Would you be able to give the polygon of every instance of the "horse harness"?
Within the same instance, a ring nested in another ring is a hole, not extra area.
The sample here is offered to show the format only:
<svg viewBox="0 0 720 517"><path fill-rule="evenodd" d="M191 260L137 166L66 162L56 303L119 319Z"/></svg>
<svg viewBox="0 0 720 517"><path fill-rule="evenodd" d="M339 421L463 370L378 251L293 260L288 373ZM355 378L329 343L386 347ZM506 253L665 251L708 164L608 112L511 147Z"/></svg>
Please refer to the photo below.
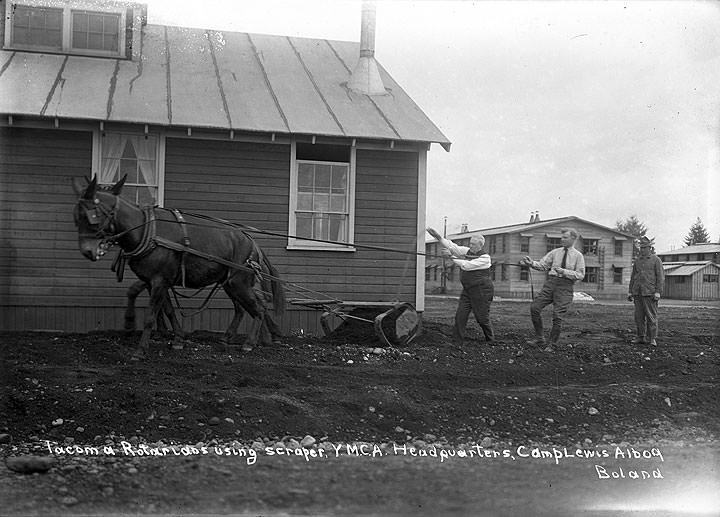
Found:
<svg viewBox="0 0 720 517"><path fill-rule="evenodd" d="M112 271L116 273L117 282L122 282L124 278L124 270L128 260L134 258L140 258L148 254L158 246L177 251L181 253L181 284L185 289L187 276L186 259L188 254L193 255L228 266L228 275L223 284L229 280L234 269L244 269L252 272L261 280L263 272L259 262L260 258L257 250L257 246L253 246L253 251L247 259L244 266L200 251L192 248L187 228L188 224L180 211L176 209L164 209L172 213L182 232L182 244L177 243L157 235L157 226L156 207L143 207L145 219L142 236L138 245L131 251L120 250L111 267ZM89 223L100 226L98 211L102 213L105 217L103 226L99 228L95 235L111 245L115 244L118 238L123 232L114 235L115 225L114 219L120 199L118 195L113 209L109 211L103 207L101 203L94 203L94 210L84 207ZM108 233L108 229L113 233Z"/></svg>

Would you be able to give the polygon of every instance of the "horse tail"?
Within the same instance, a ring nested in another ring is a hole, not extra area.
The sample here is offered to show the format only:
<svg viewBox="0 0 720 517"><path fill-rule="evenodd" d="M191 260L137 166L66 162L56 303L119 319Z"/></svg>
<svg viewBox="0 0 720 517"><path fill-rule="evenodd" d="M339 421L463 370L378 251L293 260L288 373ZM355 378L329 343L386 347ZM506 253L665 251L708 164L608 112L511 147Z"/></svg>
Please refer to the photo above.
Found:
<svg viewBox="0 0 720 517"><path fill-rule="evenodd" d="M285 295L285 291L283 286L283 282L279 279L279 272L272 264L264 253L258 247L257 250L262 265L270 276L271 290L273 297L273 307L276 315L279 316L283 314L286 302Z"/></svg>

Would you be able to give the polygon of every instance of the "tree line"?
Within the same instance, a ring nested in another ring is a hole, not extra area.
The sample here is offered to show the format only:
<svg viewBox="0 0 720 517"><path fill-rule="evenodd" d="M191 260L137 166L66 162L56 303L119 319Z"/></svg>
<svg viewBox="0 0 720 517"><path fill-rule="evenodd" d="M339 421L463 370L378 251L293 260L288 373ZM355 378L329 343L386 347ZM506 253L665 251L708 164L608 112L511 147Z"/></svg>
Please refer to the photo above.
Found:
<svg viewBox="0 0 720 517"><path fill-rule="evenodd" d="M615 229L622 232L632 235L637 240L646 235L647 231L647 226L642 222L634 214L625 219L617 219ZM692 224L687 235L685 236L684 241L685 246L689 246L697 244L710 243L709 234L700 217L698 217L695 223ZM720 236L717 241L720 242Z"/></svg>

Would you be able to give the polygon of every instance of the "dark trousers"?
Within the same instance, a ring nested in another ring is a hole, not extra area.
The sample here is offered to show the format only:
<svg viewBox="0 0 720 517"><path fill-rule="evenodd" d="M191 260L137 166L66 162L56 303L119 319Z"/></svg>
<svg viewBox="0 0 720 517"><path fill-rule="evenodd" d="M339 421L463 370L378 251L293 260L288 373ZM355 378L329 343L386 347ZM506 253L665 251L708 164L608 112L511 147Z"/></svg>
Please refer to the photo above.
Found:
<svg viewBox="0 0 720 517"><path fill-rule="evenodd" d="M553 308L552 320L553 324L550 335L550 341L554 343L558 340L561 331L563 319L569 308L573 300L573 282L567 279L555 277L548 277L542 289L530 306L531 319L535 330L536 335L539 339L543 337L543 326L541 312L546 306L552 304Z"/></svg>
<svg viewBox="0 0 720 517"><path fill-rule="evenodd" d="M461 293L458 305L456 312L453 330L453 339L456 344L463 344L466 333L466 327L470 312L472 312L477 322L481 328L487 341L492 341L494 338L494 334L489 317L490 306L494 295L494 287L491 281L466 287L464 287Z"/></svg>
<svg viewBox="0 0 720 517"><path fill-rule="evenodd" d="M633 295L634 309L634 317L636 325L638 338L646 338L650 340L657 338L658 324L658 303L653 296L649 296Z"/></svg>

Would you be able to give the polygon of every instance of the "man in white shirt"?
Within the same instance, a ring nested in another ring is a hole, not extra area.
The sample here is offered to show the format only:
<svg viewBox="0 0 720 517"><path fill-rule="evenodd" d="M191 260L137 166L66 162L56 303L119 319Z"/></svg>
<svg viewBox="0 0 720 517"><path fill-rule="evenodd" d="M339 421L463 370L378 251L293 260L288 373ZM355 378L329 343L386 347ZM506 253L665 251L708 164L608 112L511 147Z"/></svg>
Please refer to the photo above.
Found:
<svg viewBox="0 0 720 517"><path fill-rule="evenodd" d="M530 310L536 337L531 343L540 346L545 344L541 311L549 304L553 304L553 324L549 338L551 347L557 344L560 335L563 319L573 300L573 286L575 282L583 279L585 274L585 264L583 254L572 246L579 235L576 229L564 228L561 231L561 247L552 250L537 262L527 256L522 259L520 263L535 269L547 272L547 279L541 291L532 303Z"/></svg>
<svg viewBox="0 0 720 517"><path fill-rule="evenodd" d="M456 312L453 330L453 340L456 345L464 344L467 322L470 312L473 313L488 343L494 342L494 333L489 318L490 307L494 294L494 286L490 276L491 258L483 249L485 238L481 235L477 235L470 238L470 247L460 246L445 238L432 228L426 230L443 246L442 255L449 257L461 270L460 280L463 287Z"/></svg>

